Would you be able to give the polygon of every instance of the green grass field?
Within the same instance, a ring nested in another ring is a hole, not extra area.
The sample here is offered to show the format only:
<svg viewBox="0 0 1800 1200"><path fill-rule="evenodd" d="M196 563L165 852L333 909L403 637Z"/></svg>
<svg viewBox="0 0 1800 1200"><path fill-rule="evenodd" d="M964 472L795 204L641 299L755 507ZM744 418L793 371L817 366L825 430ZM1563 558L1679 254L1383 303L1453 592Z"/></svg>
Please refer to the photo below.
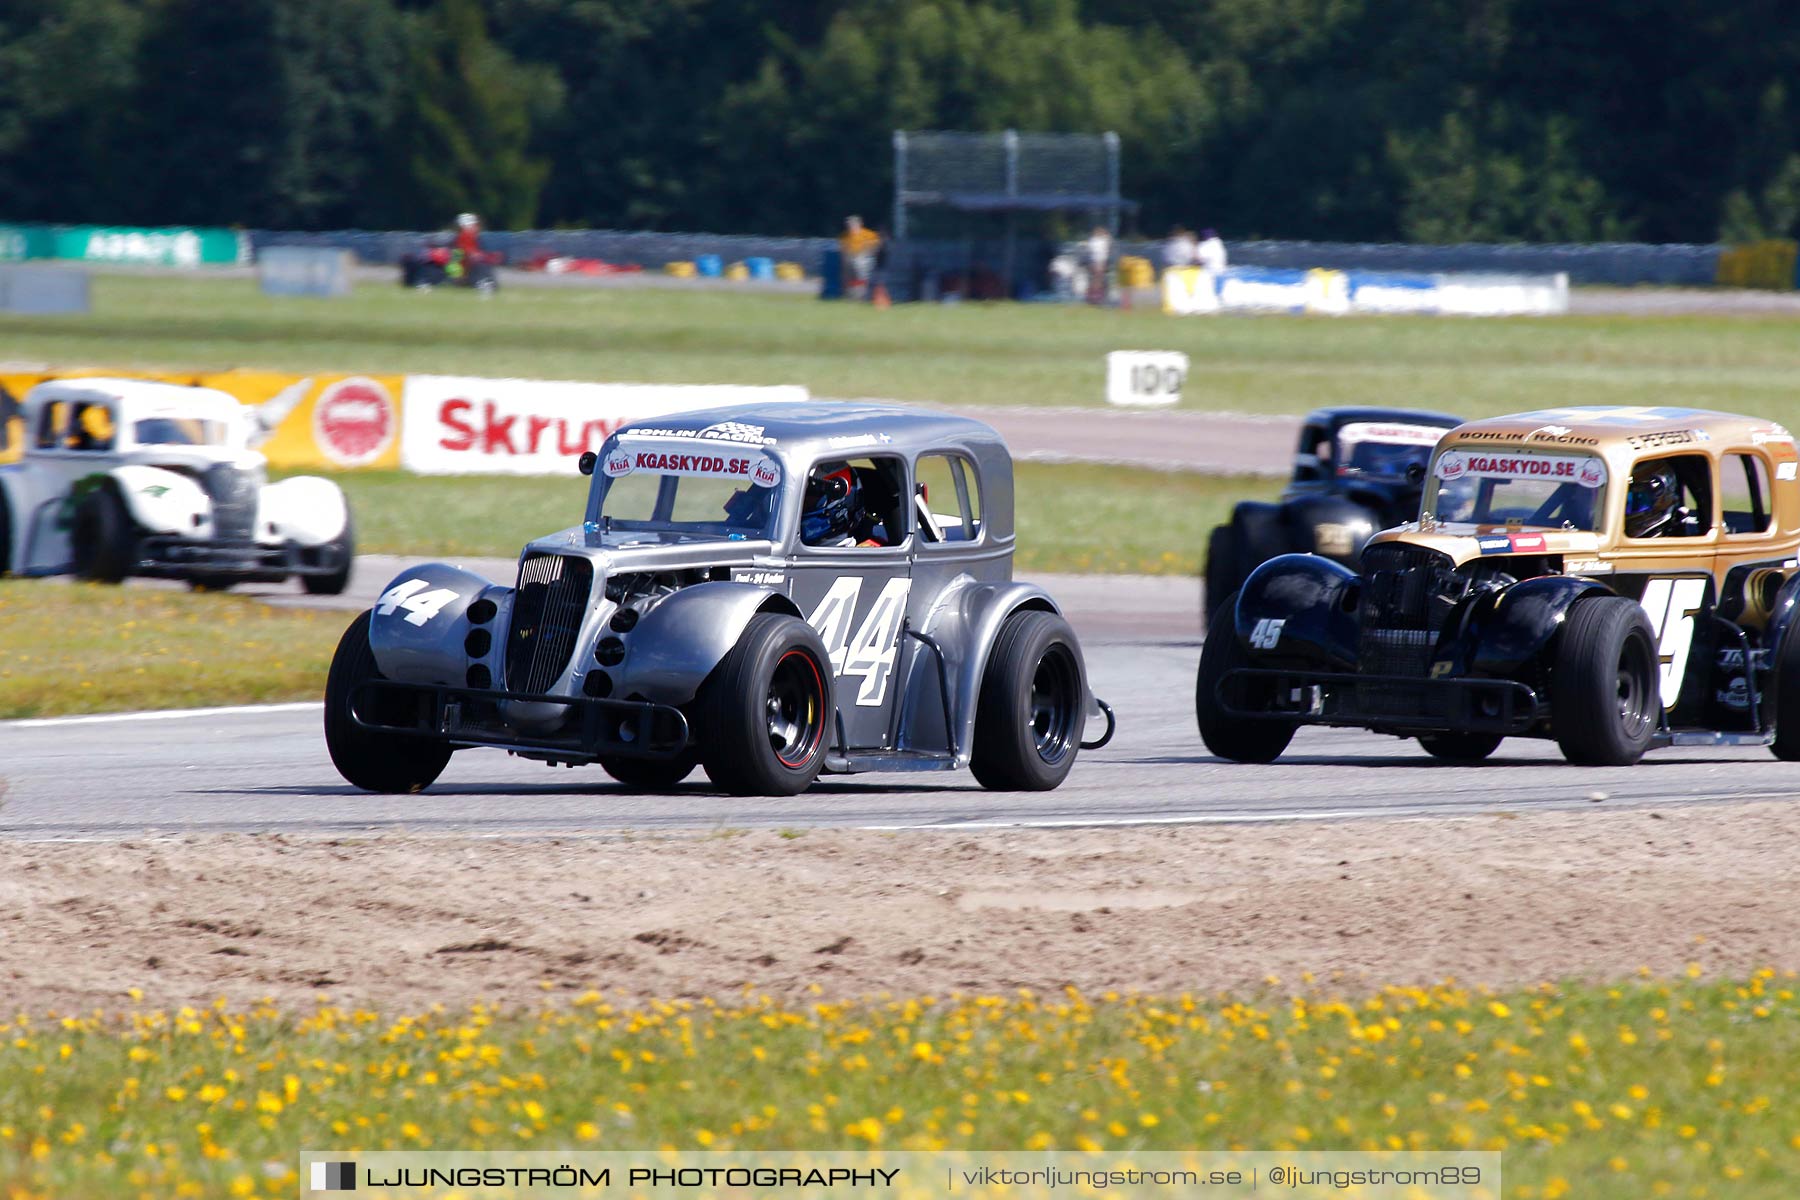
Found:
<svg viewBox="0 0 1800 1200"><path fill-rule="evenodd" d="M3 579L0 590L0 719L308 699L321 697L331 655L348 619L347 613L276 609L241 597L34 580Z"/></svg>
<svg viewBox="0 0 1800 1200"><path fill-rule="evenodd" d="M1745 411L1800 425L1800 337L1792 320L1780 317L1577 317L1504 319L1223 317L1172 319L1152 310L1117 311L1054 305L905 305L886 311L789 295L635 289L513 288L490 300L454 291L417 294L367 282L346 300L270 299L249 279L100 275L94 281L95 311L87 317L0 317L0 358L74 366L157 366L185 370L256 367L297 371L426 372L618 381L805 384L820 396L893 398L942 404L1099 404L1106 351L1129 348L1184 350L1193 360L1186 407L1293 414L1324 403L1392 403L1483 414L1571 403L1695 405Z"/></svg>
<svg viewBox="0 0 1800 1200"><path fill-rule="evenodd" d="M294 1196L300 1148L358 1150L748 1149L753 1150L1500 1150L1508 1200L1638 1200L1653 1197L1789 1200L1800 1165L1800 1027L1791 977L1766 971L1742 981L1543 986L1498 994L1455 986L1391 987L1365 996L1083 997L1078 994L921 997L785 1007L752 998L728 1006L684 999L621 1011L594 992L536 1013L485 1008L407 1015L334 1009L290 1015L272 1006L0 1020L0 1176L21 1196Z"/></svg>

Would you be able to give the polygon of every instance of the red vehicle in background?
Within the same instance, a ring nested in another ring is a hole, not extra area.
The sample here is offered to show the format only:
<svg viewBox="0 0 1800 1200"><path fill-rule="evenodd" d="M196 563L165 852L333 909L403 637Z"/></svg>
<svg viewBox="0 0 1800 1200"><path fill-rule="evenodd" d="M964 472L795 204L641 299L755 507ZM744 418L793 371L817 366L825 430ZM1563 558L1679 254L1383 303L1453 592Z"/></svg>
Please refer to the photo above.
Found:
<svg viewBox="0 0 1800 1200"><path fill-rule="evenodd" d="M455 235L442 235L417 252L403 256L400 261L403 287L425 290L438 286L458 286L491 293L499 287L496 267L505 260L502 254L481 249L479 236L481 228L479 218L471 213L462 213L457 219L457 229Z"/></svg>

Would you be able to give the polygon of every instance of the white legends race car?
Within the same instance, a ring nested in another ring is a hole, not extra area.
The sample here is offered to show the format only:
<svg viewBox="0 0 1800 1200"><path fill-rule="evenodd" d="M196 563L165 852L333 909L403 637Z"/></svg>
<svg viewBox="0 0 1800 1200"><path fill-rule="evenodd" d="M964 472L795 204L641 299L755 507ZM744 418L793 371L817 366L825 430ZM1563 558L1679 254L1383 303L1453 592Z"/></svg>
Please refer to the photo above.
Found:
<svg viewBox="0 0 1800 1200"><path fill-rule="evenodd" d="M0 573L36 576L68 574L106 583L141 576L189 580L196 587L220 589L245 581L279 581L296 575L311 594L338 594L348 582L354 551L352 521L339 486L319 477L295 477L268 484L265 456L254 449L271 431L259 412L216 390L140 380L81 378L42 383L27 393L22 405L25 444L21 461L0 468Z"/></svg>

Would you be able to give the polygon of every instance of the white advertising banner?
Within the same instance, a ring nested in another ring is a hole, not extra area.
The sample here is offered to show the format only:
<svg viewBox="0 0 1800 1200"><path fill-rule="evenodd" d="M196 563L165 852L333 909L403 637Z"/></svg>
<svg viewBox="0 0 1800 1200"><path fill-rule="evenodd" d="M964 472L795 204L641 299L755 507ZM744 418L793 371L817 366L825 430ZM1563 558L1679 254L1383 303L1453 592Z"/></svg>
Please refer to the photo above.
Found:
<svg viewBox="0 0 1800 1200"><path fill-rule="evenodd" d="M576 474L578 456L589 449L598 452L606 438L626 424L647 418L719 406L807 401L809 392L800 386L609 384L581 382L412 375L406 379L403 406L401 462L404 469L421 474Z"/></svg>

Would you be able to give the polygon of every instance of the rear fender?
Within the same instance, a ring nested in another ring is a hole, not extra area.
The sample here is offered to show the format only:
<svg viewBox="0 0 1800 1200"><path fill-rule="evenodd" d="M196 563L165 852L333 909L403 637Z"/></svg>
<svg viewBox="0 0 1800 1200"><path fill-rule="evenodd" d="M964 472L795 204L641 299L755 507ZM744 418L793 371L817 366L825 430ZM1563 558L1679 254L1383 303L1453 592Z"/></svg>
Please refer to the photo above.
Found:
<svg viewBox="0 0 1800 1200"><path fill-rule="evenodd" d="M1772 650L1779 648L1785 631L1800 611L1800 573L1785 580L1772 607L1765 638L1763 644Z"/></svg>
<svg viewBox="0 0 1800 1200"><path fill-rule="evenodd" d="M952 744L949 734L954 733L957 766L966 766L970 758L981 685L995 641L1003 625L1015 612L1035 610L1061 614L1059 608L1043 588L1026 582L980 583L966 577L942 591L917 632L930 639L937 649L917 638L904 639L913 643L902 699L903 709L898 748L945 754ZM942 651L944 672L939 676L937 651ZM943 694L946 679L949 687L948 704ZM1096 709L1089 695L1088 710ZM1081 668L1086 688L1085 662Z"/></svg>
<svg viewBox="0 0 1800 1200"><path fill-rule="evenodd" d="M470 666L480 663L487 666L498 687L505 632L509 629L513 589L493 583L480 575L443 563L428 563L403 571L392 580L372 610L369 639L377 665L385 678L410 683L467 686ZM490 631L489 646L483 656L471 657L466 644L474 627ZM484 597L493 603L497 611L490 619L477 625L469 621L469 607Z"/></svg>
<svg viewBox="0 0 1800 1200"><path fill-rule="evenodd" d="M1356 670L1358 642L1356 611L1359 592L1357 575L1343 564L1318 555L1286 554L1267 561L1253 572L1239 594L1234 631L1253 659L1264 657L1331 670L1350 671Z"/></svg>
<svg viewBox="0 0 1800 1200"><path fill-rule="evenodd" d="M148 531L188 537L208 537L212 531L212 501L198 482L190 476L162 468L145 465L122 465L106 473L113 482L134 521Z"/></svg>
<svg viewBox="0 0 1800 1200"><path fill-rule="evenodd" d="M626 698L637 695L660 704L681 705L695 698L702 683L739 639L751 618L761 610L802 616L789 598L766 587L735 582L715 581L685 587L650 607L630 631L601 636L617 636L624 643L624 658L611 672L614 678L613 697Z"/></svg>
<svg viewBox="0 0 1800 1200"><path fill-rule="evenodd" d="M1458 674L1469 673L1498 678L1514 678L1549 651L1563 626L1568 610L1583 596L1613 594L1610 589L1591 580L1572 576L1541 576L1521 581L1475 601L1455 646L1454 659Z"/></svg>

